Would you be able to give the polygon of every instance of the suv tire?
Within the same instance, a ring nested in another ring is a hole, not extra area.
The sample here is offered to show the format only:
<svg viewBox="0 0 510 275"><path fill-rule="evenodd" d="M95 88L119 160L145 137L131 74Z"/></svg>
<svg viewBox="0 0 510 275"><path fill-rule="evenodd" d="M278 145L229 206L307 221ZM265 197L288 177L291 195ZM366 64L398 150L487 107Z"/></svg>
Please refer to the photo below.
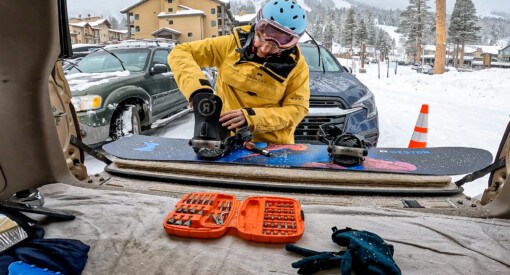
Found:
<svg viewBox="0 0 510 275"><path fill-rule="evenodd" d="M115 114L111 128L111 139L116 140L124 136L134 134L136 135L141 133L141 124L140 113L141 107L138 105L128 105L121 107L120 111Z"/></svg>

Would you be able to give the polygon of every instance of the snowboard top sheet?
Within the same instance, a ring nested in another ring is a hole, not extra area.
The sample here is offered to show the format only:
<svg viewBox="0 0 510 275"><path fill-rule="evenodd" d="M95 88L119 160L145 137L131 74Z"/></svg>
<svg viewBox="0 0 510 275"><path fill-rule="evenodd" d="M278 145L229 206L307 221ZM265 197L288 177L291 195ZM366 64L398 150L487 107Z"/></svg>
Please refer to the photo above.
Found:
<svg viewBox="0 0 510 275"><path fill-rule="evenodd" d="M221 158L214 160L208 160L200 159L189 145L189 140L137 135L125 137L103 146L104 151L116 157L130 160L155 161L223 163L227 164L294 168L301 169L319 169L393 173L400 174L431 175L458 175L470 173L483 168L490 164L493 158L490 152L482 149L463 147L401 148L385 148L377 147L368 149L368 155L360 166L346 167L332 163L327 151L327 145L315 144L269 145L263 143L257 143L260 147L264 147L272 153L271 157L264 156L243 148L236 148Z"/></svg>

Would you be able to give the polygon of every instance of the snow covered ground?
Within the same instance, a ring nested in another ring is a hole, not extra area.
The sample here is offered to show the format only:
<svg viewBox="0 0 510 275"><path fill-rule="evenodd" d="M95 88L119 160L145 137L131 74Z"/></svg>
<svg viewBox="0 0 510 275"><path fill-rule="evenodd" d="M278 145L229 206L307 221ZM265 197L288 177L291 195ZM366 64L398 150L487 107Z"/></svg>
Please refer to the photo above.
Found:
<svg viewBox="0 0 510 275"><path fill-rule="evenodd" d="M510 70L500 69L492 69L473 72L450 72L440 75L427 75L417 73L408 66L398 66L396 76L394 68L390 68L389 78L387 78L387 70L381 66L381 78L378 79L377 64L370 64L367 68L367 74L357 74L358 78L374 92L379 113L380 135L378 146L385 147L406 147L411 137L422 104L429 104L428 129L428 147L449 146L462 146L482 148L496 154L503 133L510 118ZM482 193L489 177L485 177L474 182L465 185L466 194L472 196Z"/></svg>
<svg viewBox="0 0 510 275"><path fill-rule="evenodd" d="M357 74L358 78L374 92L379 113L380 137L378 146L385 147L407 147L413 131L422 104L429 104L429 126L428 147L449 146L464 146L482 148L496 154L503 133L510 118L510 70L494 69L472 72L449 72L442 75L427 75L417 73L408 66L398 66L396 75L394 67L390 68L389 79L385 65L381 65L380 79L378 79L378 69L377 64L366 65L367 74ZM146 133L150 135L183 138L190 138L193 134L193 114L188 114L164 127L152 130ZM487 184L488 176L465 185L466 195L475 196L482 192ZM104 165L87 157L86 164L91 174L103 169ZM342 65L348 65L345 60L341 60Z"/></svg>

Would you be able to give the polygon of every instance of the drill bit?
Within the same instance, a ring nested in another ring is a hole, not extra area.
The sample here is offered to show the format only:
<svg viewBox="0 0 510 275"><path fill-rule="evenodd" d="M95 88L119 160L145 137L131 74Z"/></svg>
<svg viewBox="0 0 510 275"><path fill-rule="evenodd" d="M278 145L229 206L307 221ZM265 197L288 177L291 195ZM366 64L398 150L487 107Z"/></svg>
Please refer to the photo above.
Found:
<svg viewBox="0 0 510 275"><path fill-rule="evenodd" d="M188 220L189 221L187 221L182 225L190 227L192 218L191 215Z"/></svg>

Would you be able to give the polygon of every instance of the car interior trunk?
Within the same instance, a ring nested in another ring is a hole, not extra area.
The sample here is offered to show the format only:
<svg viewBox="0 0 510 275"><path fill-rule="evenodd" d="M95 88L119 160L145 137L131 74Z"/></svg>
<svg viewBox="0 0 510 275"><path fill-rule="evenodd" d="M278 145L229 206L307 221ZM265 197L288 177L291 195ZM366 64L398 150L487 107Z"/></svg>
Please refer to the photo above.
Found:
<svg viewBox="0 0 510 275"><path fill-rule="evenodd" d="M254 169L226 166L133 161L117 159L99 174L89 176L83 163L83 151L71 143L71 136L78 137L77 122L70 103L70 94L59 59L65 52L66 28L65 1L42 0L38 1L21 0L0 2L0 21L5 27L0 29L0 37L4 38L0 55L0 117L0 196L4 201L17 192L37 187L45 197L45 207L61 210L75 216L73 221L51 222L42 215L34 215L46 232L45 238L61 238L78 239L91 247L84 274L214 274L291 274L297 271L290 265L303 257L286 251L283 244L265 244L242 240L231 229L230 234L217 239L198 239L169 236L163 229L164 219L181 197L191 192L208 192L232 194L239 200L252 196L278 196L296 198L301 204L305 218L305 233L296 245L319 251L337 251L341 248L330 240L332 226L373 231L395 247L394 259L404 273L444 274L509 272L510 208L510 141L507 128L496 159L506 158L506 165L493 172L487 189L480 201L463 195L449 177L351 173L333 176L308 170L290 174L285 168L266 168ZM411 208L402 201L416 201L422 208ZM328 271L338 274L338 268Z"/></svg>

